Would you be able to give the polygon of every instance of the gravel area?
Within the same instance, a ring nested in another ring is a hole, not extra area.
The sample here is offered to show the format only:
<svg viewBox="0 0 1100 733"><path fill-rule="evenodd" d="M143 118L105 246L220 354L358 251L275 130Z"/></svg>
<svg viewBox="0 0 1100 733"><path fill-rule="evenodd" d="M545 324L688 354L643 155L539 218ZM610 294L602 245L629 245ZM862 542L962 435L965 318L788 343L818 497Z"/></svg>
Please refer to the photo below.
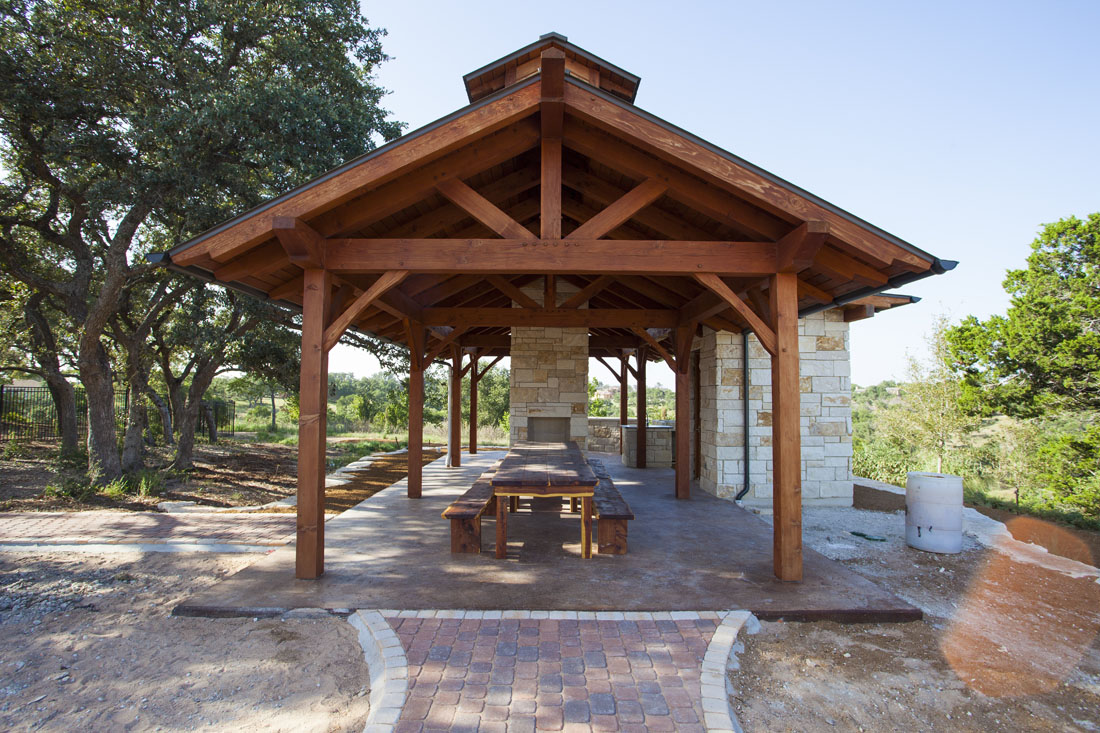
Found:
<svg viewBox="0 0 1100 733"><path fill-rule="evenodd" d="M763 623L760 634L745 637L739 670L731 673L732 704L745 731L911 731L966 730L1100 731L1100 583L1064 562L1053 562L1043 553L1027 553L967 534L962 554L948 555L917 551L904 544L904 512L887 513L845 508L808 508L804 513L804 544L848 566L925 611L925 620L907 624ZM886 538L879 543L851 535L852 530Z"/></svg>
<svg viewBox="0 0 1100 733"><path fill-rule="evenodd" d="M354 630L345 620L329 616L280 620L174 618L168 614L179 600L254 561L246 555L121 553L106 555L0 554L0 729L18 731L139 730L361 731L368 711L369 677Z"/></svg>

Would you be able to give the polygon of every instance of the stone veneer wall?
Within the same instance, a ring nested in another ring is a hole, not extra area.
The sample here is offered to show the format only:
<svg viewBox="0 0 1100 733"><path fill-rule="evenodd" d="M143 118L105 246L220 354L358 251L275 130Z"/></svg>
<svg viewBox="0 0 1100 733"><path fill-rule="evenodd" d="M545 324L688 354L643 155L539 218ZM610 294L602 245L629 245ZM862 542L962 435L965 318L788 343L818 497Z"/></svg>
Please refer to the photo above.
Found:
<svg viewBox="0 0 1100 733"><path fill-rule="evenodd" d="M851 505L852 497L849 324L843 321L841 310L834 309L803 318L799 322L802 464L802 496L805 504ZM703 464L700 487L720 497L733 498L744 485L743 355L740 335L705 331L700 352L701 366ZM749 403L750 491L743 499L750 504L770 504L772 495L771 372L770 357L752 334L749 338Z"/></svg>
<svg viewBox="0 0 1100 733"><path fill-rule="evenodd" d="M510 404L510 441L527 440L527 422L529 417L547 417L570 418L570 440L576 441L583 451L587 449L588 420L587 414L588 352L588 328L515 327L511 329ZM577 288L559 280L557 298L559 305L576 292ZM543 282L539 280L522 290L539 303L543 298Z"/></svg>
<svg viewBox="0 0 1100 733"><path fill-rule="evenodd" d="M621 453L621 436L620 419L616 417L588 417L588 432L587 443L589 451L616 453ZM628 418L629 424L636 424L636 418Z"/></svg>

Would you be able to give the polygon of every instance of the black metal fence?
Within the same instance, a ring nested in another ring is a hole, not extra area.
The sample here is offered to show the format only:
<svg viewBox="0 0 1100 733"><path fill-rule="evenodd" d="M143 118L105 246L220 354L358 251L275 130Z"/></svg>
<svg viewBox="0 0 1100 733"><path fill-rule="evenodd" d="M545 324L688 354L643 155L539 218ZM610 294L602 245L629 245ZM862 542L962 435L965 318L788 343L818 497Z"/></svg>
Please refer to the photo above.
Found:
<svg viewBox="0 0 1100 733"><path fill-rule="evenodd" d="M21 387L0 385L0 440L59 441L60 433L56 407L48 387ZM231 400L203 400L202 405L203 410L196 428L196 437L209 440L211 436L207 416L208 409L212 412L218 435L232 436L235 431L235 403ZM81 442L87 439L87 403L83 388L74 388L78 434ZM149 435L156 441L163 437L163 429L159 411L145 399L141 398L145 404ZM124 427L129 406L129 394L115 393L115 418L120 430Z"/></svg>

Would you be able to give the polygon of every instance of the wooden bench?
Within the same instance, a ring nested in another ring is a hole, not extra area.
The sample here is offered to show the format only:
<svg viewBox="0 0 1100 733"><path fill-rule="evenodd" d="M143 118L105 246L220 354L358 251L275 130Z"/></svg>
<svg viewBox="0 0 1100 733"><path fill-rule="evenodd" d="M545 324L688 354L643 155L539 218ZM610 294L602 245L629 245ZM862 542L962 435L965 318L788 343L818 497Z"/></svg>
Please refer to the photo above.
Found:
<svg viewBox="0 0 1100 733"><path fill-rule="evenodd" d="M597 545L599 554L627 554L627 522L636 517L615 486L601 460L590 458L588 462L599 481L593 497L593 508L597 523Z"/></svg>
<svg viewBox="0 0 1100 733"><path fill-rule="evenodd" d="M493 514L496 510L496 499L490 481L496 471L495 466L481 475L474 484L445 510L442 515L444 519L449 519L451 524L451 553L481 553L481 519L486 512Z"/></svg>

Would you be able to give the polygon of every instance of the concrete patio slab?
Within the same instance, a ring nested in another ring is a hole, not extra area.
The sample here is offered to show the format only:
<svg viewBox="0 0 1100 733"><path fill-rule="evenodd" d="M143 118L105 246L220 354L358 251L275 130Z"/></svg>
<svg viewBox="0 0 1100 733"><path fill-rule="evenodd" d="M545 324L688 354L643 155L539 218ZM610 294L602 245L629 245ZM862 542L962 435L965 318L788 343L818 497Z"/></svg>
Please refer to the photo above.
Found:
<svg viewBox="0 0 1100 733"><path fill-rule="evenodd" d="M498 561L492 556L493 519L483 520L483 553L456 555L449 552L449 525L440 513L485 470L504 455L501 451L463 457L462 468L446 468L441 460L425 467L423 499L408 500L403 480L326 523L326 574L318 580L295 580L293 546L276 551L233 576L184 601L174 610L177 615L238 616L276 615L301 607L348 611L369 608L499 610L503 609L657 611L747 609L763 619L866 621L903 621L920 619L920 611L816 552L804 550L804 582L784 584L773 576L771 526L730 502L696 491L689 502L672 498L673 470L624 468L616 455L599 454L637 518L630 524L627 556L594 555L589 561L580 557L580 516L525 509L509 517L509 557Z"/></svg>

